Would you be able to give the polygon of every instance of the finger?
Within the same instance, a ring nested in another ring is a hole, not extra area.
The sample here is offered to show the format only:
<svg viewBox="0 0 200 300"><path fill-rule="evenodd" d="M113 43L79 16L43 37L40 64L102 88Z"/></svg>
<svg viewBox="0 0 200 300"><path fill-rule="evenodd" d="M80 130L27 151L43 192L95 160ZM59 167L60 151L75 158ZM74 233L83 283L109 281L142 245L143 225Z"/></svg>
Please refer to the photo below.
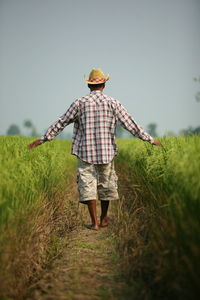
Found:
<svg viewBox="0 0 200 300"><path fill-rule="evenodd" d="M34 143L28 145L28 149L32 149L34 147Z"/></svg>

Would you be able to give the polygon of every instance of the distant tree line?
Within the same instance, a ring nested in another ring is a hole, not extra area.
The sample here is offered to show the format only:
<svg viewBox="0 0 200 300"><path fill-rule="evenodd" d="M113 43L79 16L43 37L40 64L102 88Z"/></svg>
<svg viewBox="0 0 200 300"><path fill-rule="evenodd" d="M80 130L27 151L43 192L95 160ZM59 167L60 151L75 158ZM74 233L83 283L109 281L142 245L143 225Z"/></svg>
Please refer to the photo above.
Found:
<svg viewBox="0 0 200 300"><path fill-rule="evenodd" d="M31 120L25 120L23 123L23 127L26 128L26 136L37 137L35 136L40 136L37 131L35 126L34 125ZM188 128L180 130L178 135L183 136L190 136L194 134L200 134L200 126L196 127L189 126ZM127 131L119 124L117 124L116 131L116 137L119 138L128 138L133 137L132 134ZM6 133L8 135L24 135L21 130L19 126L15 124L11 124L8 129ZM146 128L146 130L150 135L154 137L158 137L157 128L158 127L156 123L149 123ZM57 137L60 139L71 139L72 137L72 133L70 132L64 132L64 131ZM176 134L171 131L165 133L165 136L175 136Z"/></svg>
<svg viewBox="0 0 200 300"><path fill-rule="evenodd" d="M183 136L190 136L196 134L200 134L200 126L199 126L195 128L190 126L186 129L184 129L180 130L180 135Z"/></svg>
<svg viewBox="0 0 200 300"><path fill-rule="evenodd" d="M37 132L37 131L35 126L31 120L25 120L23 123L23 127L21 128L16 124L11 124L7 130L6 133L6 135L12 136L13 135L21 136L22 135L33 137L37 137L41 135ZM72 133L63 131L58 137L60 139L71 139L72 135ZM25 131L24 133L23 129L24 127Z"/></svg>
<svg viewBox="0 0 200 300"><path fill-rule="evenodd" d="M164 134L164 136L190 136L196 134L200 134L200 126L196 127L189 126L189 127L185 129L181 129L178 134L173 133L175 132L169 131ZM116 128L116 137L119 138L128 138L133 137L132 134L131 134L124 129L118 124ZM146 132L152 136L153 137L158 137L157 127L158 127L156 123L149 123L146 128Z"/></svg>
<svg viewBox="0 0 200 300"><path fill-rule="evenodd" d="M32 137L34 137L38 136L38 134L34 125L31 120L25 120L23 124L23 127L26 128L26 134L24 134ZM19 126L15 124L11 124L8 129L6 133L8 135L22 135L22 132Z"/></svg>

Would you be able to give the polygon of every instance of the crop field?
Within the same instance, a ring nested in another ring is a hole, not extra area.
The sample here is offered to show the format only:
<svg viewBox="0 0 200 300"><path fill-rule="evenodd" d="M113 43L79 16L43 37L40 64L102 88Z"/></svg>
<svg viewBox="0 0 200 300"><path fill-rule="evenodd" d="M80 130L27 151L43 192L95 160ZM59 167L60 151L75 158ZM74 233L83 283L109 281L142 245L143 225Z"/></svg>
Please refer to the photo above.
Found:
<svg viewBox="0 0 200 300"><path fill-rule="evenodd" d="M118 140L119 154L115 160L120 196L120 200L113 204L110 210L112 215L113 223L111 228L114 239L114 245L120 265L121 274L126 282L126 286L120 299L154 300L159 299L198 299L200 291L199 285L200 269L200 136L164 138L160 139L164 147L155 147L136 139L124 139ZM76 158L70 154L71 143L68 141L56 140L29 151L26 147L33 139L20 137L0 137L0 144L1 177L0 186L0 262L1 266L0 277L0 298L18 299L25 294L30 284L38 275L46 264L57 256L62 246L63 236L75 230L80 223L77 212L78 204L76 185Z"/></svg>
<svg viewBox="0 0 200 300"><path fill-rule="evenodd" d="M137 140L120 141L118 146L121 150L116 162L120 179L120 185L122 198L118 207L118 222L116 226L116 233L118 249L122 256L123 266L123 272L130 284L132 294L138 299L198 299L200 291L199 285L200 271L200 150L200 136L193 137L165 138L161 139L163 147L152 147Z"/></svg>
<svg viewBox="0 0 200 300"><path fill-rule="evenodd" d="M66 180L70 180L70 176L74 170L76 165L76 159L70 155L70 149L71 143L68 141L55 141L50 144L46 143L45 147L40 147L31 151L27 149L27 145L31 142L31 139L18 137L4 137L0 138L1 154L1 208L0 212L1 218L1 225L6 224L19 209L21 211L33 207L40 197L52 197L54 192L60 188Z"/></svg>
<svg viewBox="0 0 200 300"><path fill-rule="evenodd" d="M50 144L46 142L45 147L40 147L31 151L27 149L27 145L34 139L19 137L0 137L0 160L1 170L0 193L0 257L0 263L1 267L0 276L0 296L7 296L21 299L20 295L23 295L27 283L32 276L40 271L42 266L46 264L52 257L56 255L62 245L62 236L66 231L70 231L77 226L77 202L72 201L71 195L75 193L71 184L75 177L76 159L70 153L70 142L66 141L54 141Z"/></svg>

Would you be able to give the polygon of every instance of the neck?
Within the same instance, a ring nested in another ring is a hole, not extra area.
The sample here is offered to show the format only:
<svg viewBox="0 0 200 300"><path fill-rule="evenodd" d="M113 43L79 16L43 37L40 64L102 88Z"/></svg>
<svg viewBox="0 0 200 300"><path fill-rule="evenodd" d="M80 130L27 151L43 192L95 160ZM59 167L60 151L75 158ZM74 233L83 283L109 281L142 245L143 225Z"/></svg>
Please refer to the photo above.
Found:
<svg viewBox="0 0 200 300"><path fill-rule="evenodd" d="M100 90L98 91L103 91L104 88L90 88L90 91L95 91Z"/></svg>

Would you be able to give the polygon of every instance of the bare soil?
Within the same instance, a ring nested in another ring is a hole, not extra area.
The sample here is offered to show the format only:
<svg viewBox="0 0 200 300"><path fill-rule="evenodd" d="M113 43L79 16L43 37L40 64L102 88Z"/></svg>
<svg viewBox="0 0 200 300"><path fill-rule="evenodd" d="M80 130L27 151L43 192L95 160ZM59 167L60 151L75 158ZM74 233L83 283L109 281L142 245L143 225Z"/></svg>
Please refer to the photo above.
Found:
<svg viewBox="0 0 200 300"><path fill-rule="evenodd" d="M61 255L53 261L51 265L45 270L41 279L32 287L28 297L24 298L27 300L77 300L116 299L123 299L122 295L122 291L125 285L122 279L119 275L119 260L115 251L115 246L112 234L112 223L109 227L102 228L98 231L91 230L82 225L81 225L74 231L68 234L67 235L64 241L64 247ZM87 207L81 208L86 213ZM89 221L87 216L85 221Z"/></svg>

